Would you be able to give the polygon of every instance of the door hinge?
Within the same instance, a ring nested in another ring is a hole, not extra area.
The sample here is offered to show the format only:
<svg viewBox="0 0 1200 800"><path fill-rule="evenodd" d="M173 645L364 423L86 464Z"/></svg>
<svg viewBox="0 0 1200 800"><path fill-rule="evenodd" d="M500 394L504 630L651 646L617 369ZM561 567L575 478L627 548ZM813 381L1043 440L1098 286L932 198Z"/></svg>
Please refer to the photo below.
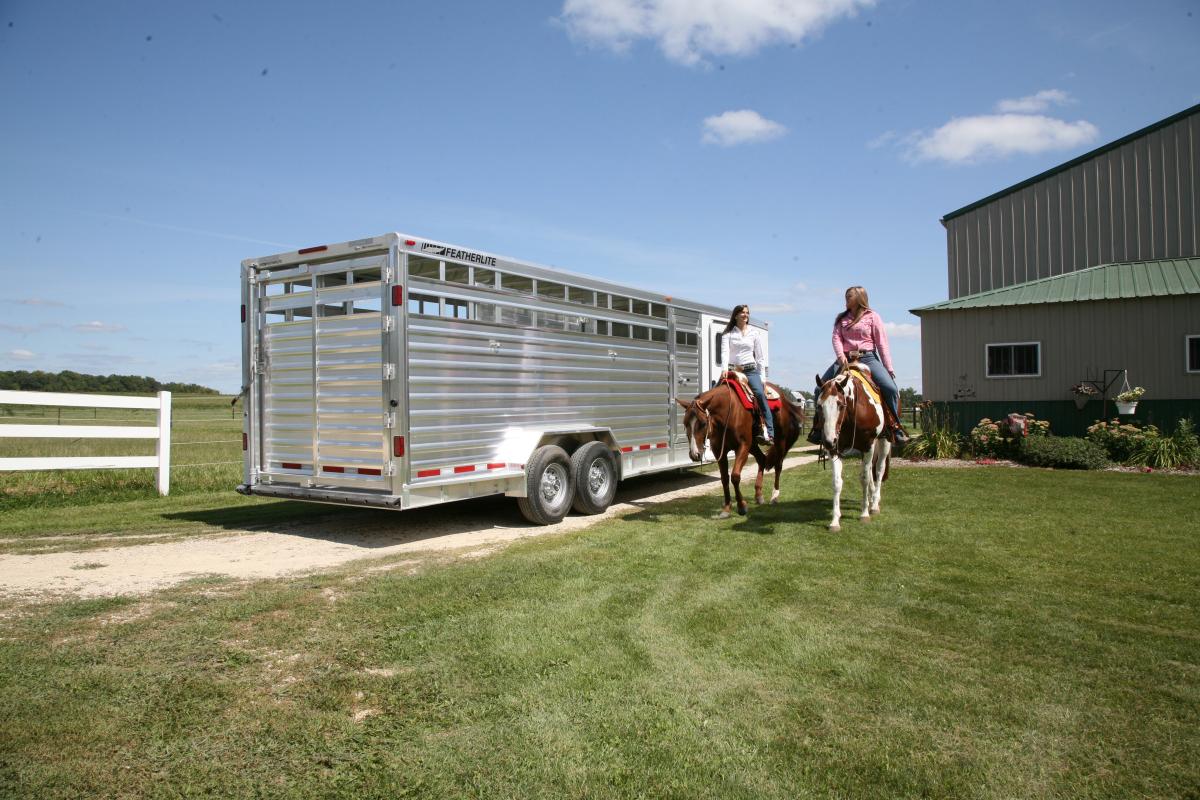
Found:
<svg viewBox="0 0 1200 800"><path fill-rule="evenodd" d="M389 363L385 363L383 366L383 374L384 380L390 380L396 377L396 368L395 364Z"/></svg>
<svg viewBox="0 0 1200 800"><path fill-rule="evenodd" d="M391 477L396 475L396 466L394 462L388 462L385 472L387 476Z"/></svg>
<svg viewBox="0 0 1200 800"><path fill-rule="evenodd" d="M395 413L386 413L384 416L384 426L389 429L394 428L396 422Z"/></svg>
<svg viewBox="0 0 1200 800"><path fill-rule="evenodd" d="M394 330L395 324L395 320L390 316L384 316L382 326L384 332L390 332Z"/></svg>

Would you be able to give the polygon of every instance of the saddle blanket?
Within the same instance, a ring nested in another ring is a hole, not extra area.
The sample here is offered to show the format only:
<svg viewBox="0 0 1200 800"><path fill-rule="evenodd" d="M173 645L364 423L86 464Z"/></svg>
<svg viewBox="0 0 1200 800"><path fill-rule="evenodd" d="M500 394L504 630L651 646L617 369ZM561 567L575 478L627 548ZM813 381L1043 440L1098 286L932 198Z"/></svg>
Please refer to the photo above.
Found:
<svg viewBox="0 0 1200 800"><path fill-rule="evenodd" d="M737 373L726 372L724 379L734 390L744 408L754 412L756 405L753 394L745 381L744 377ZM778 393L771 386L765 386L768 406L772 413L779 412L782 406L782 402ZM735 379L730 379L730 374L739 376Z"/></svg>
<svg viewBox="0 0 1200 800"><path fill-rule="evenodd" d="M851 368L858 372L859 382L867 392L873 401L877 404L882 405L881 397L878 388L874 383L868 369L852 364Z"/></svg>

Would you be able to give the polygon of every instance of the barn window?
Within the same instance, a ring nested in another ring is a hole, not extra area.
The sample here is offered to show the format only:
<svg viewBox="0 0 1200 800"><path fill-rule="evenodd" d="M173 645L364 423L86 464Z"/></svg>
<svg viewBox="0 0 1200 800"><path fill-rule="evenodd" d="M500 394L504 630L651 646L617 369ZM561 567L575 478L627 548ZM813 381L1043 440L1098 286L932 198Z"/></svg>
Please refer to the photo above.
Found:
<svg viewBox="0 0 1200 800"><path fill-rule="evenodd" d="M1040 375L1040 342L1025 342L1023 343L1010 343L990 344L986 345L986 375L990 378L1017 377L1031 377Z"/></svg>
<svg viewBox="0 0 1200 800"><path fill-rule="evenodd" d="M1187 361L1187 372L1200 372L1200 335L1189 335L1186 337L1187 345L1186 349Z"/></svg>

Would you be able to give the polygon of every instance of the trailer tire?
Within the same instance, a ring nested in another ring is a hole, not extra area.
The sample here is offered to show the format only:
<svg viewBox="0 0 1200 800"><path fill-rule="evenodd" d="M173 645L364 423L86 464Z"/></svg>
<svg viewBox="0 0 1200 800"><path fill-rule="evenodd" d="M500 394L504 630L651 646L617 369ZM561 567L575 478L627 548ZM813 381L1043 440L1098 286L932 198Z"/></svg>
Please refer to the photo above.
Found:
<svg viewBox="0 0 1200 800"><path fill-rule="evenodd" d="M572 455L570 464L575 490L573 508L581 514L590 515L603 513L613 501L617 486L617 472L615 460L607 444L601 441L592 441L582 446Z"/></svg>
<svg viewBox="0 0 1200 800"><path fill-rule="evenodd" d="M536 450L526 466L526 497L518 498L518 506L523 516L531 522L541 525L555 524L563 519L571 508L575 490L570 460L562 447L547 445Z"/></svg>

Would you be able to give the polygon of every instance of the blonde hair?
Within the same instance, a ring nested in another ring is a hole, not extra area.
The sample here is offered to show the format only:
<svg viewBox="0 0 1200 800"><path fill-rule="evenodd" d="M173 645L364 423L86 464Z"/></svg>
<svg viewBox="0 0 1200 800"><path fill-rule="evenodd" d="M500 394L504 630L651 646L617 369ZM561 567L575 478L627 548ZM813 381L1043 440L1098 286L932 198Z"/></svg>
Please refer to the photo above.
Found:
<svg viewBox="0 0 1200 800"><path fill-rule="evenodd" d="M856 303L858 307L853 321L857 322L864 314L870 310L868 295L866 289L860 285L848 287L845 293L847 299L852 300ZM840 322L850 313L848 309L838 314L835 323Z"/></svg>

